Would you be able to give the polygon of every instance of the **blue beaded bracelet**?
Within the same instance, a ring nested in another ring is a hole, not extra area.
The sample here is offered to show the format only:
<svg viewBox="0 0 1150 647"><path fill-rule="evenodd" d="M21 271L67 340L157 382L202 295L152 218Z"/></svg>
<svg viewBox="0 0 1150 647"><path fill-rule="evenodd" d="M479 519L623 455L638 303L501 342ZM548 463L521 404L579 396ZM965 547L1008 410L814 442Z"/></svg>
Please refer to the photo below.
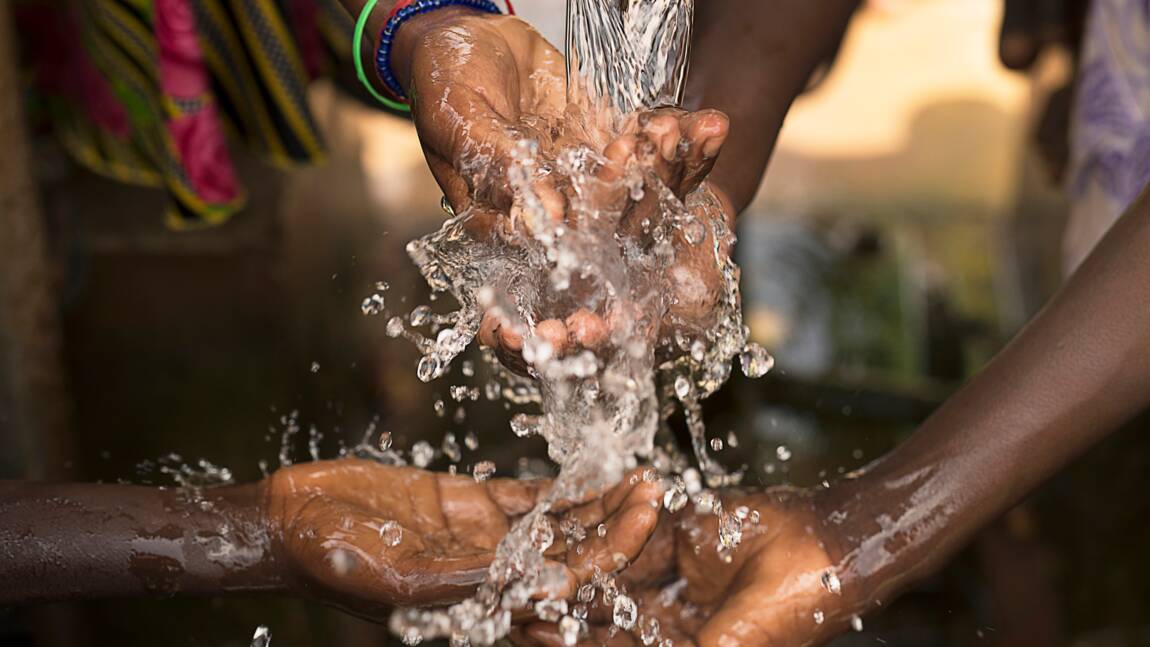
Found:
<svg viewBox="0 0 1150 647"><path fill-rule="evenodd" d="M417 15L450 6L462 6L489 13L502 14L502 10L490 0L417 0L399 10L386 24L382 30L376 56L376 64L379 77L397 98L406 101L407 97L401 85L391 69L391 51L395 36L399 28L404 22Z"/></svg>

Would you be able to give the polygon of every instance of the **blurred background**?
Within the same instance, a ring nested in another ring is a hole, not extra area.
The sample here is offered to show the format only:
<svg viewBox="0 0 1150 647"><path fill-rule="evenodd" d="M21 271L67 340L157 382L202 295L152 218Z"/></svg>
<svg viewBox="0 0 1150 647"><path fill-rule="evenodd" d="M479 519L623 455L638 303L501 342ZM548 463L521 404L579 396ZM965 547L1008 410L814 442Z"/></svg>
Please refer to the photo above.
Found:
<svg viewBox="0 0 1150 647"><path fill-rule="evenodd" d="M400 447L476 432L479 449L465 450L460 469L490 458L504 475L540 469L541 447L512 437L502 402L468 403L459 414L446 385L485 381L482 374L423 385L415 377L416 352L408 343L385 336L385 318L362 315L359 304L384 280L392 309L406 311L429 298L403 246L441 223L440 197L410 123L367 106L327 80L313 83L308 100L328 151L323 164L283 170L232 151L249 196L246 208L219 227L178 233L165 228L163 195L96 176L77 164L21 100L28 67L9 44L0 49L0 133L8 147L0 162L0 392L0 477L170 484L172 470L225 466L236 481L255 480L286 456L306 461L311 438L324 458L385 429ZM776 354L779 368L759 382L736 379L706 406L711 433L730 442L718 457L733 467L748 465L750 483L811 485L865 464L892 448L1023 325L1062 282L1060 241L1068 208L1058 183L1065 158L1067 88L1074 79L1074 40L1043 50L1022 70L1006 70L998 55L1003 0L881 0L864 4L835 57L794 107L760 196L739 224L744 301L753 337ZM835 645L1150 645L1150 561L1139 549L1150 542L1146 490L1150 460L1140 423L1103 444L985 532L947 569L866 622L864 632L845 636ZM391 641L383 629L296 599L232 598L207 600L113 601L0 611L0 645L247 645L255 625L268 625L278 645L381 645Z"/></svg>

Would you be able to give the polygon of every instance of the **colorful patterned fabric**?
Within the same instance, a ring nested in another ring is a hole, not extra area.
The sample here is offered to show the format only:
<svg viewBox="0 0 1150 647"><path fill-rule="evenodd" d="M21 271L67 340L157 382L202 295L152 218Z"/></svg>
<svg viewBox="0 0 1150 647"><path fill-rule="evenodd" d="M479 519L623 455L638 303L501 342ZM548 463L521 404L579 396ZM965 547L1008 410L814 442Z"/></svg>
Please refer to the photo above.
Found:
<svg viewBox="0 0 1150 647"><path fill-rule="evenodd" d="M46 111L65 146L76 159L95 171L119 180L164 188L171 199L166 221L176 230L220 224L243 206L245 196L232 164L226 132L267 161L286 168L323 159L323 144L306 102L306 85L335 61L347 60L353 22L336 0L75 0L22 5L18 18Z"/></svg>
<svg viewBox="0 0 1150 647"><path fill-rule="evenodd" d="M1068 272L1077 266L1150 181L1150 0L1094 0L1092 7L1079 72L1079 82L1073 127L1070 184L1072 211L1064 246L1064 266Z"/></svg>

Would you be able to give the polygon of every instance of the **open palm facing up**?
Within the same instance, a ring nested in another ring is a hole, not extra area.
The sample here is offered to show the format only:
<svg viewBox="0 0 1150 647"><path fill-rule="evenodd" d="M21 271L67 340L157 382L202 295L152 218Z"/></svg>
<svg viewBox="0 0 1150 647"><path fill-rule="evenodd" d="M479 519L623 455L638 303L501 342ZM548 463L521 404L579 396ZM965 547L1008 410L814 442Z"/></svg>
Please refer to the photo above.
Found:
<svg viewBox="0 0 1150 647"><path fill-rule="evenodd" d="M741 540L732 552L719 551L719 516L712 513L698 514L689 508L678 514L664 516L654 536L637 561L619 579L639 605L639 618L631 632L611 627L611 611L597 598L589 615L589 629L580 644L643 645L642 635L657 621L659 641L668 640L675 645L698 645L706 647L794 646L816 644L840 630L846 621L842 616L845 605L839 583L831 577L831 549L823 543L823 521L813 497L802 490L774 489L764 492L723 494L723 514L737 515L741 507L747 518L741 522ZM556 625L539 623L518 631L519 643L560 647L565 645Z"/></svg>
<svg viewBox="0 0 1150 647"><path fill-rule="evenodd" d="M511 526L545 495L551 483L541 480L492 479L480 482L473 478L385 465L366 460L345 459L296 465L276 472L262 483L263 509L276 557L294 590L368 618L383 619L392 606L442 605L462 599L472 593L485 576L496 547ZM601 563L617 553L634 559L655 526L659 493L654 486L630 478L603 496L571 507L568 511L587 524L608 523L614 530L604 538L594 533L577 548L559 542L546 555L565 568L570 594L581 579L587 578L597 562Z"/></svg>

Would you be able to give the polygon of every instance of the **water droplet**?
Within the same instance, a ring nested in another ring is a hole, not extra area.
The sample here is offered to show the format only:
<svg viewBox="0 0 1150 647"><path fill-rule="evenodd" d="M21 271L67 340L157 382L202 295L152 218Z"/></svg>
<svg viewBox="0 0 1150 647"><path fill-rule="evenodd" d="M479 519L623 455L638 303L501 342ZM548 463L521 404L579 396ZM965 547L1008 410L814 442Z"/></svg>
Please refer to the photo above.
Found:
<svg viewBox="0 0 1150 647"><path fill-rule="evenodd" d="M695 340L691 345L691 357L697 362L703 362L705 359L706 346L702 340Z"/></svg>
<svg viewBox="0 0 1150 647"><path fill-rule="evenodd" d="M595 596L595 585L588 583L581 586L580 587L577 592L577 598L579 602L585 603L589 603L593 601Z"/></svg>
<svg viewBox="0 0 1150 647"><path fill-rule="evenodd" d="M409 316L409 321L412 326L419 327L427 324L431 318L431 311L429 306L421 305L412 310Z"/></svg>
<svg viewBox="0 0 1150 647"><path fill-rule="evenodd" d="M380 525L379 532L379 536L387 546L392 547L396 546L401 543L403 534L402 527L395 521L389 520Z"/></svg>
<svg viewBox="0 0 1150 647"><path fill-rule="evenodd" d="M380 450L386 452L391 448L392 442L392 436L391 432L383 431L379 437L378 446Z"/></svg>
<svg viewBox="0 0 1150 647"><path fill-rule="evenodd" d="M389 337L396 338L403 334L405 328L401 317L396 316L389 319L389 320L386 326L386 333Z"/></svg>
<svg viewBox="0 0 1150 647"><path fill-rule="evenodd" d="M738 439L733 430L728 432L727 438L726 442L729 447L734 448L738 447Z"/></svg>
<svg viewBox="0 0 1150 647"><path fill-rule="evenodd" d="M535 611L539 618L545 622L558 622L568 611L568 605L566 600L562 599L548 599L539 600L535 605Z"/></svg>
<svg viewBox="0 0 1150 647"><path fill-rule="evenodd" d="M740 357L740 361L744 374L748 377L754 379L762 377L774 367L775 360L762 346L752 343L747 345Z"/></svg>
<svg viewBox="0 0 1150 647"><path fill-rule="evenodd" d="M568 544L575 544L582 541L586 536L586 531L576 516L570 515L565 515L560 522L560 529L567 540Z"/></svg>
<svg viewBox="0 0 1150 647"><path fill-rule="evenodd" d="M685 491L677 488L668 490L664 495L664 506L670 513L675 513L683 509L690 498Z"/></svg>
<svg viewBox="0 0 1150 647"><path fill-rule="evenodd" d="M380 294L374 294L362 300L361 311L365 316L374 316L383 313L385 309L385 304L384 297Z"/></svg>
<svg viewBox="0 0 1150 647"><path fill-rule="evenodd" d="M470 360L466 360L461 363L461 373L466 377L473 377L475 373L474 368L474 363Z"/></svg>
<svg viewBox="0 0 1150 647"><path fill-rule="evenodd" d="M474 431L468 431L464 437L464 445L470 450L474 450L478 448L479 444L478 437Z"/></svg>
<svg viewBox="0 0 1150 647"><path fill-rule="evenodd" d="M268 647L271 643L271 634L269 629L267 626L259 625L255 630L251 643L251 647Z"/></svg>
<svg viewBox="0 0 1150 647"><path fill-rule="evenodd" d="M629 630L633 628L636 622L638 613L636 604L631 598L624 594L619 593L615 599L613 609L613 621L616 626L624 630Z"/></svg>
<svg viewBox="0 0 1150 647"><path fill-rule="evenodd" d="M853 615L850 621L850 625L853 630L860 633L863 629L863 622L861 618L857 615Z"/></svg>
<svg viewBox="0 0 1150 647"><path fill-rule="evenodd" d="M549 518L541 514L532 522L531 530L530 534L532 545L538 552L543 553L553 544L554 538L554 533Z"/></svg>
<svg viewBox="0 0 1150 647"><path fill-rule="evenodd" d="M501 395L501 388L498 382L494 381L490 381L484 385L484 395L488 401L494 401L499 399Z"/></svg>
<svg viewBox="0 0 1150 647"><path fill-rule="evenodd" d="M728 512L725 512L720 515L719 522L719 539L722 547L728 549L734 549L741 542L742 536L742 522L736 514L732 514Z"/></svg>
<svg viewBox="0 0 1150 647"><path fill-rule="evenodd" d="M473 468L473 478L479 482L485 481L491 477L496 471L496 464L492 461L482 461L475 464Z"/></svg>
<svg viewBox="0 0 1150 647"><path fill-rule="evenodd" d="M432 355L422 357L417 367L417 377L423 382L429 382L438 376L440 369L440 361L436 356Z"/></svg>
<svg viewBox="0 0 1150 647"><path fill-rule="evenodd" d="M453 463L458 462L462 457L462 453L461 448L453 433L449 432L445 434L441 447L441 452Z"/></svg>
<svg viewBox="0 0 1150 647"><path fill-rule="evenodd" d="M785 462L789 460L792 456L792 452L787 446L783 445L779 445L776 449L776 455L779 460Z"/></svg>
<svg viewBox="0 0 1150 647"><path fill-rule="evenodd" d="M687 377L680 375L676 377L674 384L675 395L681 400L686 399L691 391L691 384Z"/></svg>
<svg viewBox="0 0 1150 647"><path fill-rule="evenodd" d="M441 418L444 417L446 410L446 406L445 402L441 399L436 399L433 404L433 408L436 414L436 416Z"/></svg>
<svg viewBox="0 0 1150 647"><path fill-rule="evenodd" d="M434 448L427 441L419 441L412 446L411 453L411 461L414 466L421 469L426 468L434 458L435 454Z"/></svg>
<svg viewBox="0 0 1150 647"><path fill-rule="evenodd" d="M710 446L712 450L717 452L722 450L724 446L723 440L719 438L712 438L710 442Z"/></svg>
<svg viewBox="0 0 1150 647"><path fill-rule="evenodd" d="M606 537L607 531L607 525L602 523L597 526L597 535L601 538Z"/></svg>
<svg viewBox="0 0 1150 647"><path fill-rule="evenodd" d="M510 425L511 429L516 436L523 438L538 435L542 424L542 422L539 416L533 416L526 414L516 414L511 420Z"/></svg>
<svg viewBox="0 0 1150 647"><path fill-rule="evenodd" d="M423 640L423 636L416 627L409 627L402 633L402 642L409 647L413 647L420 644Z"/></svg>
<svg viewBox="0 0 1150 647"><path fill-rule="evenodd" d="M660 625L657 619L653 617L645 617L640 622L640 638L643 644L648 646L653 644L659 639L660 629Z"/></svg>
<svg viewBox="0 0 1150 647"><path fill-rule="evenodd" d="M378 292L382 292L386 291L390 288L389 284L383 281L379 281L374 284L374 289Z"/></svg>
<svg viewBox="0 0 1150 647"><path fill-rule="evenodd" d="M815 610L813 614L813 618L816 625L821 625L825 620L825 616L823 611L819 610Z"/></svg>
<svg viewBox="0 0 1150 647"><path fill-rule="evenodd" d="M310 366L310 371L314 374L319 372L320 368L321 368L319 363L314 361L313 361Z"/></svg>
<svg viewBox="0 0 1150 647"><path fill-rule="evenodd" d="M832 593L841 595L841 582L837 576L833 571L827 570L829 571L824 572L821 578L821 583L826 590Z"/></svg>
<svg viewBox="0 0 1150 647"><path fill-rule="evenodd" d="M577 644L581 631L581 622L570 616L565 616L559 623L559 630L564 644L568 647L572 647Z"/></svg>
<svg viewBox="0 0 1150 647"><path fill-rule="evenodd" d="M692 245L696 245L704 241L706 236L706 232L705 225L697 218L692 216L685 219L681 225L684 236L687 242Z"/></svg>

